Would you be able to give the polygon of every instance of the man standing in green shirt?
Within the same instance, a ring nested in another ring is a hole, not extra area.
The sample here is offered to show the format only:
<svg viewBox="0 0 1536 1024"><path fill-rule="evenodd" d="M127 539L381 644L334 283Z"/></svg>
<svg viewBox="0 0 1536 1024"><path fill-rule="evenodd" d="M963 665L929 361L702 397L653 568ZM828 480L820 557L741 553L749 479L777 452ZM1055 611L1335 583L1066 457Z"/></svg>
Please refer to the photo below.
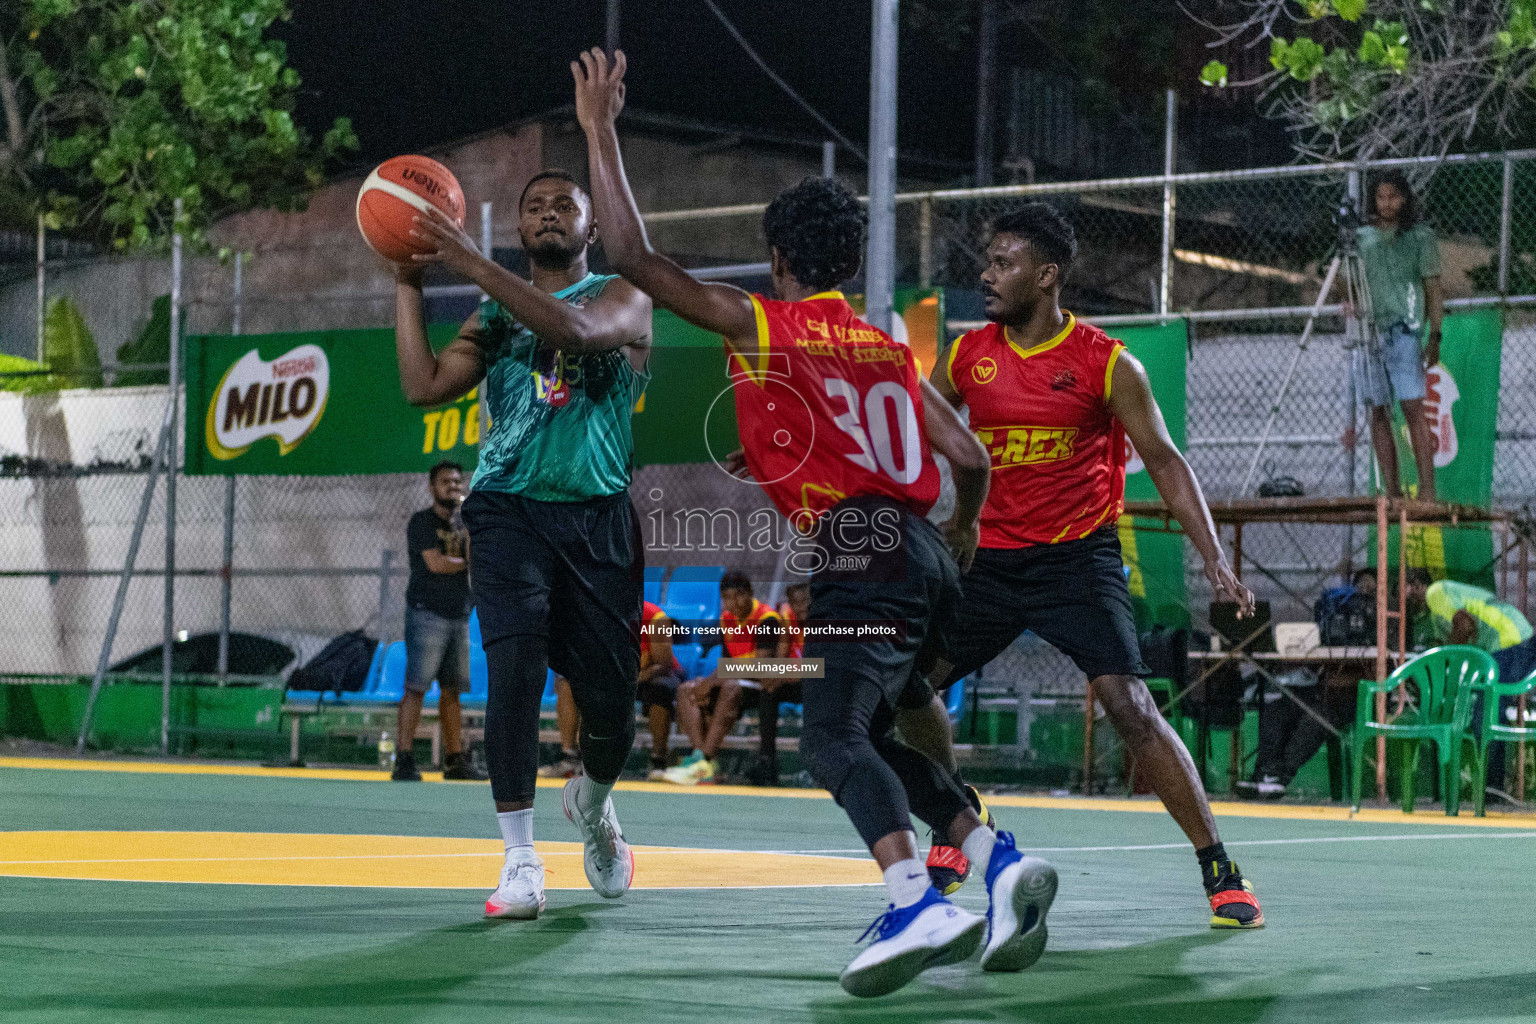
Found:
<svg viewBox="0 0 1536 1024"><path fill-rule="evenodd" d="M533 803L538 763L538 715L548 667L567 678L581 718L580 752L584 770L565 785L562 808L583 836L585 875L599 895L615 899L629 889L634 865L609 797L633 744L644 552L628 491L632 470L631 411L646 385L652 302L628 282L588 271L587 250L596 237L590 197L567 172L547 169L531 178L519 201L519 235L531 266L531 283L497 266L442 212L423 202L412 235L436 248L397 270L397 354L403 391L412 404L433 405L456 399L482 384L481 406L490 419L463 514L474 556L471 578L489 670L485 739L493 796L507 853L499 885L484 907L487 917L536 918L545 905L543 868L533 846ZM489 297L442 351L434 355L423 328L421 265L434 262L477 284Z"/></svg>
<svg viewBox="0 0 1536 1024"><path fill-rule="evenodd" d="M1443 310L1439 250L1430 227L1418 222L1417 201L1402 172L1390 171L1375 181L1369 194L1370 225L1358 229L1358 241L1374 323L1367 328L1367 336L1353 352L1352 371L1356 391L1369 409L1372 442L1384 490L1393 497L1402 494L1390 408L1394 399L1401 404L1418 472L1420 499L1435 501L1434 462L1435 443L1422 405L1426 392L1425 370L1440 360ZM1421 350L1419 337L1427 322L1430 331Z"/></svg>

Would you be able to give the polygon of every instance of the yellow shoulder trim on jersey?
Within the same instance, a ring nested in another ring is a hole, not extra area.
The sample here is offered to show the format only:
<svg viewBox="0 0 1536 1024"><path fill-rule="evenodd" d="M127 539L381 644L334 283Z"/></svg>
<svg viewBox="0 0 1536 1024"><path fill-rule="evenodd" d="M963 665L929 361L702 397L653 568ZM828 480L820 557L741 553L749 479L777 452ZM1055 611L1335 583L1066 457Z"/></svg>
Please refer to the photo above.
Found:
<svg viewBox="0 0 1536 1024"><path fill-rule="evenodd" d="M1112 386L1112 375L1119 358L1125 347L1123 343L1115 342L1107 362L1104 379L1104 390L1103 394L1106 404L1110 397Z"/></svg>
<svg viewBox="0 0 1536 1024"><path fill-rule="evenodd" d="M1010 348L1022 359L1027 359L1033 356L1041 354L1057 347L1069 336L1076 326L1075 316L1068 311L1065 327L1055 336L1026 350L1013 341L1009 336L1007 328L1003 327L1003 336Z"/></svg>
<svg viewBox="0 0 1536 1024"><path fill-rule="evenodd" d="M834 299L846 301L845 295L840 291L835 289L818 293L807 297L806 301L820 299Z"/></svg>
<svg viewBox="0 0 1536 1024"><path fill-rule="evenodd" d="M739 371L761 387L766 385L766 369L768 365L769 335L765 309L757 295L751 295L756 325L756 351L750 359L732 345L732 357L737 363Z"/></svg>
<svg viewBox="0 0 1536 1024"><path fill-rule="evenodd" d="M951 388L958 394L959 390L954 378L953 365L960 351L963 342L969 337L971 332L966 332L955 339L951 344L945 360L946 374L948 375Z"/></svg>

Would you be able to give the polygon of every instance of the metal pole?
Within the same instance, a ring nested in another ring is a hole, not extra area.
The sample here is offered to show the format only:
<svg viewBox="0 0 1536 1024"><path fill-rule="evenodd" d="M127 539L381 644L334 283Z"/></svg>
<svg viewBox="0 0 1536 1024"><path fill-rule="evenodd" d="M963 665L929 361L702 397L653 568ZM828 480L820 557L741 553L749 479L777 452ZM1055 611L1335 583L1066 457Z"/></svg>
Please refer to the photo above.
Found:
<svg viewBox="0 0 1536 1024"><path fill-rule="evenodd" d="M1167 316L1171 306L1172 267L1173 259L1176 196L1173 180L1175 165L1176 136L1175 132L1176 94L1173 89L1168 89L1166 95L1165 140L1161 268L1158 298L1158 313Z"/></svg>
<svg viewBox="0 0 1536 1024"><path fill-rule="evenodd" d="M606 51L611 56L620 48L621 0L607 0L605 44Z"/></svg>
<svg viewBox="0 0 1536 1024"><path fill-rule="evenodd" d="M379 634L381 643L388 644L390 636L386 623L386 612L389 606L391 577L391 571L393 552L389 549L385 549L381 552L379 604Z"/></svg>
<svg viewBox="0 0 1536 1024"><path fill-rule="evenodd" d="M997 33L998 21L997 0L981 0L978 30L977 103L975 129L975 184L980 187L990 186L993 182L994 157L995 153L994 128Z"/></svg>
<svg viewBox="0 0 1536 1024"><path fill-rule="evenodd" d="M482 255L489 259L493 259L492 220L492 201L483 201L480 208L481 224L481 241ZM482 291L479 301L484 302L489 298L488 294Z"/></svg>
<svg viewBox="0 0 1536 1024"><path fill-rule="evenodd" d="M1384 493L1376 498L1377 549L1376 640L1376 677L1378 682L1385 682L1388 670L1388 500ZM1384 805L1387 799L1386 766L1386 736L1378 733L1375 744L1377 797ZM1385 691L1375 694L1374 721L1387 722L1387 699Z"/></svg>
<svg viewBox="0 0 1536 1024"><path fill-rule="evenodd" d="M1501 296L1507 294L1511 235L1511 220L1514 164L1512 157L1506 152L1503 161L1498 267L1498 291Z"/></svg>
<svg viewBox="0 0 1536 1024"><path fill-rule="evenodd" d="M46 228L44 216L39 214L37 220L36 285L36 359L38 363L46 365L45 335L46 261L45 253L46 237Z"/></svg>
<svg viewBox="0 0 1536 1024"><path fill-rule="evenodd" d="M921 287L928 288L932 286L933 272L932 228L932 200L924 200L919 206L919 282ZM939 325L942 333L944 325Z"/></svg>
<svg viewBox="0 0 1536 1024"><path fill-rule="evenodd" d="M93 713L104 680L144 531L163 456L174 422L172 408L168 399L156 447L142 495L123 568L108 621L90 691L84 711L76 746L77 753L83 753L89 735Z"/></svg>
<svg viewBox="0 0 1536 1024"><path fill-rule="evenodd" d="M835 176L836 164L836 143L830 140L822 142L822 177L831 179Z"/></svg>
<svg viewBox="0 0 1536 1024"><path fill-rule="evenodd" d="M226 477L225 490L220 626L217 670L221 686L227 682L228 670L229 640L231 625L233 559L237 477L232 474ZM241 335L243 304L243 253L236 252L234 265L232 335Z"/></svg>
<svg viewBox="0 0 1536 1024"><path fill-rule="evenodd" d="M877 328L888 332L892 329L895 258L895 209L898 18L898 0L872 0L872 56L869 146L869 234L866 267L866 320Z"/></svg>
<svg viewBox="0 0 1536 1024"><path fill-rule="evenodd" d="M174 204L174 228L172 250L168 388L169 392L170 433L163 451L166 477L164 611L163 625L161 753L169 755L169 725L173 646L175 638L175 553L177 444L176 424L180 382L180 316L182 261L182 238L180 226L183 200L177 198Z"/></svg>

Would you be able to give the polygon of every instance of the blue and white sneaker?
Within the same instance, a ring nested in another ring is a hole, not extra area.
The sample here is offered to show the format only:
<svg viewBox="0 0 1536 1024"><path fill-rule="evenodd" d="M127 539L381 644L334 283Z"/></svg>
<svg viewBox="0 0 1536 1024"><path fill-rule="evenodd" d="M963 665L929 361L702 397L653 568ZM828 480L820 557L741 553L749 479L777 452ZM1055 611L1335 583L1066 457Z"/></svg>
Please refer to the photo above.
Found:
<svg viewBox="0 0 1536 1024"><path fill-rule="evenodd" d="M887 994L901 988L927 968L961 962L972 956L980 944L986 924L984 919L952 904L931 886L923 898L911 906L897 909L893 905L860 936L860 942L873 931L877 938L846 967L840 978L841 985L849 994L860 997L873 997Z"/></svg>
<svg viewBox="0 0 1536 1024"><path fill-rule="evenodd" d="M1019 854L1012 833L1001 831L993 848L985 879L990 902L987 918L987 934L980 962L983 970L997 972L1017 972L1032 966L1043 953L1047 939L1046 914L1057 892L1058 880L1054 868L1043 859Z"/></svg>

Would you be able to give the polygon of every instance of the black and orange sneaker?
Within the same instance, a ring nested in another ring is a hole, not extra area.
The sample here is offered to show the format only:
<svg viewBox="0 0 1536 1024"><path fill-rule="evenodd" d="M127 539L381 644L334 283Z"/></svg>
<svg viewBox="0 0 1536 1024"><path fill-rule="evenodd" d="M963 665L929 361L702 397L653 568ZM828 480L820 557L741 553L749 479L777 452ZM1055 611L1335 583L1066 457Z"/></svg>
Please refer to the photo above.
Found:
<svg viewBox="0 0 1536 1024"><path fill-rule="evenodd" d="M936 832L926 863L931 882L940 893L949 896L960 888L968 876L970 866L968 860L958 848L944 844ZM995 819L979 793L973 786L962 784L962 789L974 810L988 828L996 830Z"/></svg>
<svg viewBox="0 0 1536 1024"><path fill-rule="evenodd" d="M1236 863L1230 860L1214 860L1203 866L1204 885L1212 908L1210 926L1214 929L1255 929L1264 927L1265 921L1259 901L1250 882L1244 878Z"/></svg>

